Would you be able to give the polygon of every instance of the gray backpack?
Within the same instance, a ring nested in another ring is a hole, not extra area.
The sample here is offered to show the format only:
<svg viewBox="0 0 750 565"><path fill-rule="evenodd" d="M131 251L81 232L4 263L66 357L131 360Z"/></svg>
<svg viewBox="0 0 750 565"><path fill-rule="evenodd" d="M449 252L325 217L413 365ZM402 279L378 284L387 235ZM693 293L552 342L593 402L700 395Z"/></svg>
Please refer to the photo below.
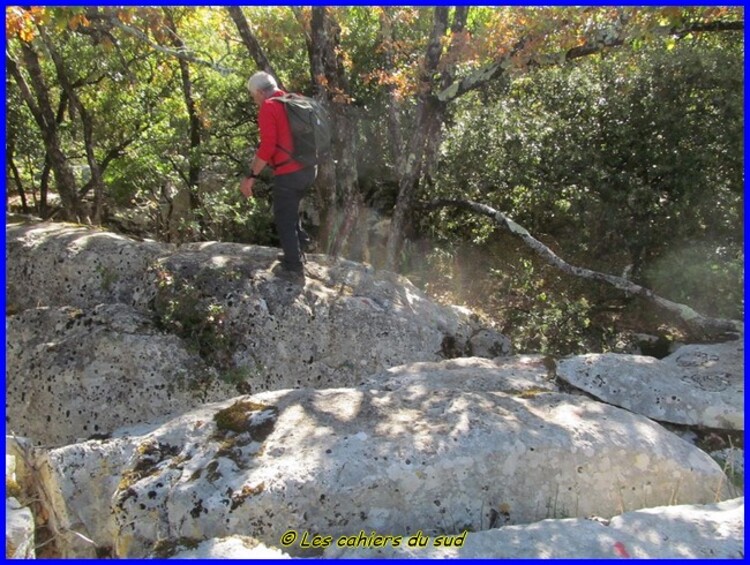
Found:
<svg viewBox="0 0 750 565"><path fill-rule="evenodd" d="M306 166L319 165L330 151L331 143L331 129L329 116L324 107L314 99L299 94L289 93L282 96L272 98L272 100L280 102L285 105L291 131L293 143L291 154L283 148L276 146L290 154L290 159L275 166L282 165L294 160Z"/></svg>

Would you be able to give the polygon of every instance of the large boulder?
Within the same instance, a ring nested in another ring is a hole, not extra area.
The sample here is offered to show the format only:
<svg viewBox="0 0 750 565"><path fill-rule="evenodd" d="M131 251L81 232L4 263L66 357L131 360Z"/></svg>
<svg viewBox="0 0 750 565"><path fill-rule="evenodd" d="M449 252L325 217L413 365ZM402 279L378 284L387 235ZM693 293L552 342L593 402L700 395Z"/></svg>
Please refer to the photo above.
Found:
<svg viewBox="0 0 750 565"><path fill-rule="evenodd" d="M661 361L652 357L612 353L579 355L559 361L556 375L572 385L604 401L663 422L723 429L744 430L744 339L737 340L718 344L685 345Z"/></svg>
<svg viewBox="0 0 750 565"><path fill-rule="evenodd" d="M71 306L81 308L90 308L103 303L121 303L132 304L141 302L144 290L144 275L154 259L170 252L175 246L149 241L139 242L123 236L90 227L64 223L39 222L35 223L14 223L6 226L6 311L13 313L41 306Z"/></svg>
<svg viewBox="0 0 750 565"><path fill-rule="evenodd" d="M427 541L425 547L409 547L410 534L403 535L397 548L391 543L380 548L366 547L345 547L347 540L341 542L343 547L332 546L324 552L327 558L381 558L542 559L585 559L638 558L680 559L689 558L712 559L740 559L744 557L744 497L714 504L659 507L624 513L609 520L584 518L556 520L551 519L528 525L511 526L479 532L469 532L463 541L456 537L457 545L449 546L434 537ZM240 557L240 552L235 552L227 557Z"/></svg>
<svg viewBox="0 0 750 565"><path fill-rule="evenodd" d="M30 309L6 318L6 416L8 429L46 446L57 446L94 436L105 436L117 428L140 422L162 420L166 415L183 412L204 402L224 399L238 394L237 387L225 375L209 369L199 356L187 349L184 340L157 330L150 319L123 304L102 305L88 310L70 307L57 307Z"/></svg>
<svg viewBox="0 0 750 565"><path fill-rule="evenodd" d="M273 275L278 248L211 242L176 246L137 241L95 229L68 224L36 223L7 226L8 311L6 343L8 392L6 402L9 427L41 444L57 445L94 434L105 435L119 427L186 410L201 403L259 391L308 386L317 388L358 385L367 375L411 361L432 361L464 355L468 352L510 353L510 344L505 337L482 325L477 317L465 309L436 305L403 277L361 264L320 255L311 256L306 279L301 285Z"/></svg>
<svg viewBox="0 0 750 565"><path fill-rule="evenodd" d="M322 387L358 385L366 375L408 362L437 360L464 355L470 348L471 337L483 330L477 318L464 310L436 305L406 279L388 271L376 271L365 265L321 255L310 255L304 285L279 279L269 269L278 253L276 249L218 243L184 245L178 252L159 260L156 268L153 305L158 317L183 325L194 324L195 312L215 311L221 319L220 345L212 348L212 355L225 353L224 361L255 375L256 390L271 390L303 386ZM510 352L506 338L495 333L501 351Z"/></svg>
<svg viewBox="0 0 750 565"><path fill-rule="evenodd" d="M687 503L707 503L728 497L727 478L708 455L646 418L578 396L543 391L511 393L461 390L458 378L451 387L431 387L419 382L388 392L367 387L320 390L309 389L268 392L207 405L160 425L119 430L111 439L71 445L45 453L37 463L57 532L76 531L93 540L100 550L123 558L151 555L156 544L165 540L204 540L241 534L278 547L284 534L293 529L297 534L284 550L295 556L303 553L303 532L335 537L365 532L422 532L430 536L555 518L615 515L642 507ZM93 556L94 549L74 535L61 535L59 540L62 556Z"/></svg>

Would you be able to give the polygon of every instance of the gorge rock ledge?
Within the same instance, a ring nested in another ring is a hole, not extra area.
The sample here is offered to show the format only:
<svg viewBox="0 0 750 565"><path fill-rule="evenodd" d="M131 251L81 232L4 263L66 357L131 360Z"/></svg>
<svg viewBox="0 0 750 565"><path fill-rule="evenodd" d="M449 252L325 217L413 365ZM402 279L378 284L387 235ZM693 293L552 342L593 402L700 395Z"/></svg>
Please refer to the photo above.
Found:
<svg viewBox="0 0 750 565"><path fill-rule="evenodd" d="M33 439L36 444L58 446L95 436L105 436L117 428L136 423L161 420L168 414L178 414L203 402L220 400L237 395L236 387L225 382L196 355L188 351L183 340L157 330L151 320L124 304L104 304L87 311L71 307L51 307L26 310L6 319L6 415L8 428L19 435Z"/></svg>
<svg viewBox="0 0 750 565"><path fill-rule="evenodd" d="M415 558L424 559L447 558L476 559L607 559L628 557L639 558L683 559L688 558L713 559L742 559L744 555L744 497L714 504L702 505L683 505L652 508L625 513L609 520L595 519L583 519L545 520L537 523L469 533L462 547L436 547L432 544L417 549L406 547L375 549L345 549L330 547L323 556L330 558Z"/></svg>
<svg viewBox="0 0 750 565"><path fill-rule="evenodd" d="M662 361L651 357L611 353L581 355L562 360L557 364L557 375L572 385L604 401L659 421L685 425L696 425L711 428L744 430L744 337L738 340L716 344L684 345Z"/></svg>
<svg viewBox="0 0 750 565"><path fill-rule="evenodd" d="M302 387L322 388L359 385L367 375L412 361L436 361L469 353L494 355L511 353L510 343L504 336L486 327L467 309L436 305L402 276L322 255L309 256L308 275L301 285L274 276L272 271L279 250L260 246L211 242L179 246L139 241L100 230L69 224L41 222L6 226L7 301L6 336L8 394L6 400L9 428L39 444L58 445L95 434L105 435L119 427L187 410L204 402L262 391Z"/></svg>
<svg viewBox="0 0 750 565"><path fill-rule="evenodd" d="M236 535L250 536L275 548L288 529L337 536L361 531L451 533L564 517L611 516L648 506L713 502L730 497L725 474L708 455L646 418L578 396L546 391L531 395L430 388L416 382L391 392L364 387L320 390L307 389L267 392L203 406L158 426L141 426L117 431L110 440L83 442L47 452L38 462L49 497L50 516L59 532L78 531L118 557L148 556L159 541L184 539L205 540ZM63 556L92 556L93 548L72 534L59 537ZM284 550L293 555L302 552L293 546Z"/></svg>

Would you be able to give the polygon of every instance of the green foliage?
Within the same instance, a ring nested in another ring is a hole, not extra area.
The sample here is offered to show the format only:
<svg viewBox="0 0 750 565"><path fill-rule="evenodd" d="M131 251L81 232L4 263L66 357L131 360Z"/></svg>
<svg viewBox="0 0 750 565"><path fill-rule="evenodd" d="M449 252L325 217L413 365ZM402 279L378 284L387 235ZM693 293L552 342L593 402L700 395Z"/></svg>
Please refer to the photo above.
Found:
<svg viewBox="0 0 750 565"><path fill-rule="evenodd" d="M673 300L690 305L699 312L712 316L742 319L744 311L744 257L741 249L711 245L710 242L689 241L680 247L676 245L663 256L653 261L646 269L645 277L649 282L649 287L659 294L670 296Z"/></svg>
<svg viewBox="0 0 750 565"><path fill-rule="evenodd" d="M545 353L554 355L600 351L608 347L605 342L610 327L602 327L596 311L609 297L592 291L593 285L567 277L542 261L511 236L506 234L493 234L481 243L440 242L431 249L424 247L412 257L412 269L409 273L410 279L423 287L429 295L442 302L469 306L486 318L494 321L502 333L510 337L516 351Z"/></svg>
<svg viewBox="0 0 750 565"><path fill-rule="evenodd" d="M442 147L442 158L432 197L469 198L486 203L508 214L571 263L615 274L628 270L631 277L665 297L685 303L709 315L743 317L742 187L743 181L742 57L735 45L680 42L670 51L644 48L635 53L613 53L602 59L588 59L570 67L543 69L476 95L456 111ZM547 352L577 347L588 332L590 299L576 298L570 290L557 292L524 262L523 254L501 268L506 273L513 269L513 293L504 295L507 305L519 291L526 297L525 306L513 317L513 340ZM485 245L497 228L488 220L445 209L433 213L426 232L444 239L460 238Z"/></svg>
<svg viewBox="0 0 750 565"><path fill-rule="evenodd" d="M634 59L616 55L604 61L586 61L573 68L546 69L514 82L509 92L496 92L497 102L479 97L455 117L456 125L447 134L439 192L479 199L510 213L532 232L566 236L573 252L592 253L594 261L611 258L611 249L619 249L623 260L639 265L668 246L672 238L698 233L740 240L736 227L741 216L742 159L741 57L723 49L708 51L680 47L667 56L661 51L637 53Z"/></svg>
<svg viewBox="0 0 750 565"><path fill-rule="evenodd" d="M531 259L522 259L520 267L501 285L509 288L510 303L515 306L508 309L503 320L505 327L511 328L514 346L521 351L532 351L554 355L586 352L595 350L600 347L591 328L592 305L586 296L579 295L565 284L548 266L538 267ZM500 281L505 277L501 271L491 270L491 275Z"/></svg>
<svg viewBox="0 0 750 565"><path fill-rule="evenodd" d="M203 195L201 208L196 211L196 219L193 223L193 229L197 231L199 223L203 223L206 227L205 237L211 240L244 243L252 243L258 245L274 245L277 241L273 225L273 215L269 199L263 195L247 200L238 191L239 179L235 179L233 183L218 190ZM257 190L261 187L260 183L255 185Z"/></svg>
<svg viewBox="0 0 750 565"><path fill-rule="evenodd" d="M231 368L231 352L233 348L233 337L225 322L226 314L224 306L209 299L193 284L177 281L168 271L158 270L159 290L154 306L159 314L159 323L167 330L183 338L201 356L221 368Z"/></svg>

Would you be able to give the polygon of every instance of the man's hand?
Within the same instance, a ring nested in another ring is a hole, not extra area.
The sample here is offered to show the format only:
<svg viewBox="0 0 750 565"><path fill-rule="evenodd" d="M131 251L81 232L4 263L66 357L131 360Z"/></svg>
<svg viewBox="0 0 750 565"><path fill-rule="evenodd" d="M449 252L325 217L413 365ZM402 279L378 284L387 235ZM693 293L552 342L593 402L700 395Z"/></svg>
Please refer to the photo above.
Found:
<svg viewBox="0 0 750 565"><path fill-rule="evenodd" d="M245 177L241 182L240 186L240 190L243 195L248 199L253 196L253 186L256 178L249 177Z"/></svg>

